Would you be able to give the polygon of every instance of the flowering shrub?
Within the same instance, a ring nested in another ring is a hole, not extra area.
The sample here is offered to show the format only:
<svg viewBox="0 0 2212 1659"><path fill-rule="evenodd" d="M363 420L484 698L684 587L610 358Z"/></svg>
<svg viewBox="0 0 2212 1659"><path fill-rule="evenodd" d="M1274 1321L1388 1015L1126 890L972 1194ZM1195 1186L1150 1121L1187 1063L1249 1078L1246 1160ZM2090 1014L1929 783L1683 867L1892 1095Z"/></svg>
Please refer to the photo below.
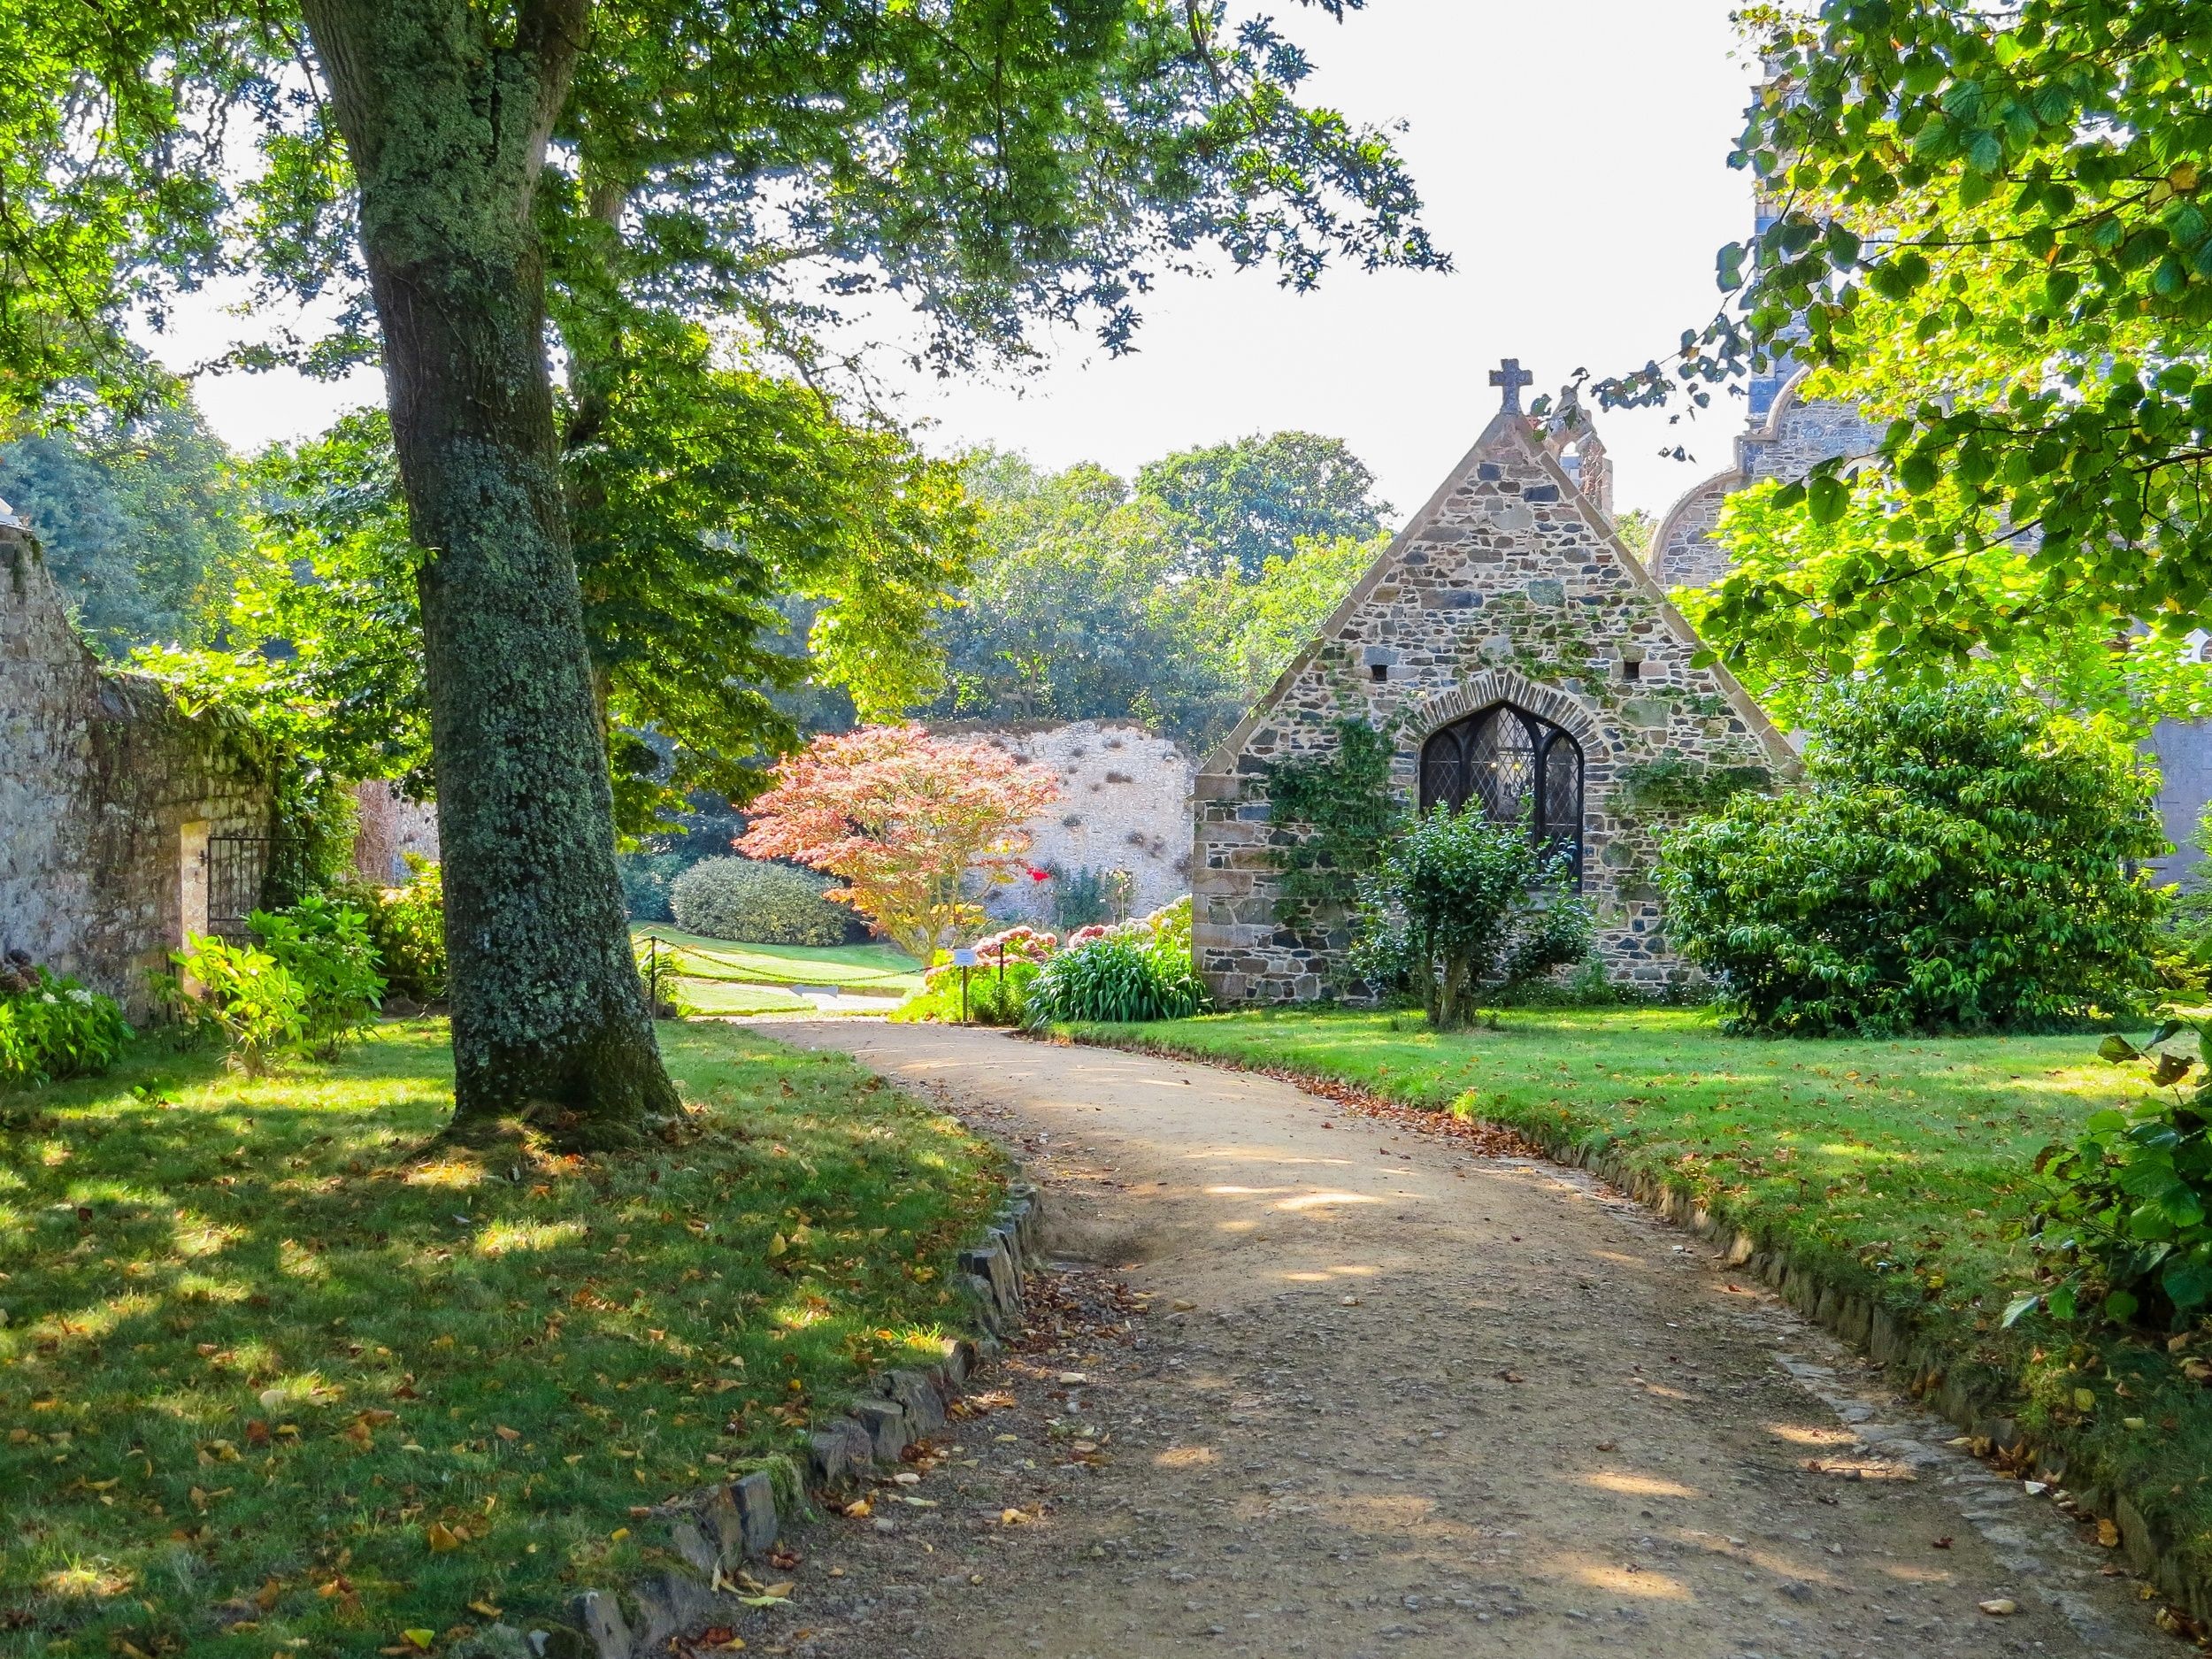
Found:
<svg viewBox="0 0 2212 1659"><path fill-rule="evenodd" d="M971 1023L1009 1026L1021 1022L1027 992L1041 966L1059 946L1056 935L1019 924L978 941L973 947L979 964L968 972L966 1017ZM926 975L923 987L891 1015L900 1021L957 1021L963 1017L962 971L951 963L948 952Z"/></svg>
<svg viewBox="0 0 2212 1659"><path fill-rule="evenodd" d="M1055 933L1037 930L1025 924L1012 926L978 941L972 948L980 960L995 966L1002 957L1009 965L1018 961L1041 964L1058 948L1059 942Z"/></svg>
<svg viewBox="0 0 2212 1659"><path fill-rule="evenodd" d="M1190 899L1185 898L1147 917L1115 928L1081 928L1039 972L1028 993L1025 1015L1031 1025L1079 1021L1126 1022L1187 1018L1204 1010L1207 997L1192 960Z"/></svg>
<svg viewBox="0 0 2212 1659"><path fill-rule="evenodd" d="M0 978L0 1087L35 1087L59 1079L104 1072L120 1055L132 1033L113 999L88 990L73 978L58 977L19 957L12 958Z"/></svg>

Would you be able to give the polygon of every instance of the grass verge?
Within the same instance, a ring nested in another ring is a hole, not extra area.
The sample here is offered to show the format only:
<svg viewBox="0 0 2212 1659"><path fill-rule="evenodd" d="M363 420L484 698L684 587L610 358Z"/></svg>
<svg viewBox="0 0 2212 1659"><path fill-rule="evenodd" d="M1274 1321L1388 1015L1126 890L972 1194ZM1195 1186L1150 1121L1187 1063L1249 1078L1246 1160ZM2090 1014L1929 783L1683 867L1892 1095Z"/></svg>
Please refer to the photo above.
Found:
<svg viewBox="0 0 2212 1659"><path fill-rule="evenodd" d="M658 938L664 972L671 968L687 978L757 986L818 985L886 996L904 996L922 984L922 972L913 960L891 946L877 944L819 947L747 944L690 934L664 925L632 924L633 942L641 949L648 938Z"/></svg>
<svg viewBox="0 0 2212 1659"><path fill-rule="evenodd" d="M442 1022L388 1025L342 1061L251 1081L142 1045L114 1075L0 1101L0 1651L27 1654L364 1654L449 1647L501 1609L511 1624L554 1616L578 1586L620 1585L648 1567L631 1511L798 1446L810 1412L836 1403L870 1368L931 1348L952 1307L946 1274L999 1199L1004 1170L989 1148L840 1056L793 1051L741 1027L663 1025L663 1047L688 1110L669 1144L584 1159L521 1142L461 1151L434 1140L451 1107L449 1055Z"/></svg>
<svg viewBox="0 0 2212 1659"><path fill-rule="evenodd" d="M2141 1082L2095 1058L2093 1036L1990 1037L1865 1041L1770 1041L1726 1037L1703 1010L1639 1009L1505 1013L1498 1029L1440 1036L1410 1014L1264 1010L1145 1025L1070 1027L1076 1038L1345 1083L1394 1101L1494 1121L1561 1154L1603 1156L1682 1194L1843 1294L1863 1297L1913 1333L1989 1415L2008 1417L2097 1508L2124 1502L2124 1517L2179 1573L2198 1615L2212 1575L2212 1394L2183 1376L2180 1354L2154 1340L2059 1327L2035 1316L2008 1332L1998 1324L2008 1299L2032 1283L2033 1262L2024 1228L2039 1193L2032 1160L2045 1144L2071 1137L2086 1112L2140 1093ZM2199 1331L2192 1352L2212 1353L2212 1338Z"/></svg>

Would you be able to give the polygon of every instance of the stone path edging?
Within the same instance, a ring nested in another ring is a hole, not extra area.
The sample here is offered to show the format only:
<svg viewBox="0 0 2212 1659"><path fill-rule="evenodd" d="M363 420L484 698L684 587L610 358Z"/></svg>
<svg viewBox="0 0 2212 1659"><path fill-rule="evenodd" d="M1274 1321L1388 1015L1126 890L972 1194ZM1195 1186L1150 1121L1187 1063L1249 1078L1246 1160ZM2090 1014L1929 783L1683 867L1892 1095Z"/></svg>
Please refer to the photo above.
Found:
<svg viewBox="0 0 2212 1659"><path fill-rule="evenodd" d="M787 1528L811 1517L810 1495L833 1500L871 1479L879 1464L895 1467L905 1447L945 1427L948 1405L1022 1322L1024 1273L1039 1260L1041 1193L1032 1181L1018 1178L980 1240L961 1252L955 1285L974 1337L947 1340L941 1357L926 1367L892 1369L875 1373L845 1414L810 1432L803 1470L795 1458L782 1457L656 1508L637 1525L664 1528L665 1546L682 1563L631 1584L626 1597L592 1588L572 1598L567 1624L527 1632L496 1624L478 1634L467 1650L485 1659L641 1659L664 1655L671 1638L729 1621L735 1609L721 1599L747 1561L765 1557Z"/></svg>
<svg viewBox="0 0 2212 1659"><path fill-rule="evenodd" d="M2017 1465L2032 1461L2038 1479L2055 1487L2070 1473L2076 1481L2067 1488L2079 1513L2112 1520L2129 1565L2203 1627L2212 1628L2212 1580L2183 1558L2170 1538L2101 1470L2051 1448L2029 1446L2015 1418L1999 1414L2008 1391L1994 1373L1977 1377L1962 1370L1956 1356L1915 1322L1905 1321L1776 1247L1763 1247L1751 1232L1710 1212L1690 1190L1652 1172L1631 1169L1622 1153L1515 1125L1496 1125L1525 1139L1554 1163L1588 1171L1655 1214L1719 1246L1725 1263L1758 1277L1800 1314L1873 1357L1912 1397ZM1407 1106L1327 1074L1291 1067L1242 1064L1235 1059L1143 1038L1124 1041L1038 1033L1037 1040L1152 1053L1225 1070L1258 1072L1338 1099L1402 1109Z"/></svg>

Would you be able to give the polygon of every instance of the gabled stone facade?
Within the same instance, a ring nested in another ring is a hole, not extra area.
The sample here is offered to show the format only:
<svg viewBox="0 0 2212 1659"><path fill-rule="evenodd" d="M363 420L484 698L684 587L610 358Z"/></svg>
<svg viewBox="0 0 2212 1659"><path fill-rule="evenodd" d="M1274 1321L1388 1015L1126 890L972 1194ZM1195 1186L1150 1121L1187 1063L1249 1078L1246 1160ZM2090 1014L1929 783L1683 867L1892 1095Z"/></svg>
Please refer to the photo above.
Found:
<svg viewBox="0 0 2212 1659"><path fill-rule="evenodd" d="M1282 849L1310 831L1271 818L1269 780L1276 764L1330 752L1341 719L1357 717L1393 737L1393 790L1405 808L1417 804L1423 744L1453 721L1504 703L1566 733L1579 750L1583 887L1599 918L1601 955L1614 979L1657 990L1688 977L1666 940L1653 875L1662 817L1636 803L1639 770L1667 760L1696 767L1756 768L1778 780L1795 770L1793 751L1740 687L1721 669L1692 667L1696 634L1617 535L1604 509L1576 488L1575 472L1603 488L1602 451L1586 441L1565 459L1538 435L1508 386L1508 405L1259 704L1203 765L1194 785L1194 956L1212 995L1225 1005L1360 995L1344 970L1348 939L1340 920L1302 933L1282 924Z"/></svg>

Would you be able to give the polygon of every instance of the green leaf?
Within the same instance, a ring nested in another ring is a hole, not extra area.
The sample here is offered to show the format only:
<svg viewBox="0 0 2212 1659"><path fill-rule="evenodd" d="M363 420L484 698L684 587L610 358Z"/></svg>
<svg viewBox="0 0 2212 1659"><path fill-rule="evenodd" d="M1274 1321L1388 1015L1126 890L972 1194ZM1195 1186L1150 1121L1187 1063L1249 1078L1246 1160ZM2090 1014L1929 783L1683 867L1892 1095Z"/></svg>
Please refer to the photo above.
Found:
<svg viewBox="0 0 2212 1659"><path fill-rule="evenodd" d="M1806 496L1809 514L1814 523L1824 526L1832 525L1841 519L1849 505L1850 489L1842 480L1829 473L1820 473L1806 481Z"/></svg>
<svg viewBox="0 0 2212 1659"><path fill-rule="evenodd" d="M2112 1064L2124 1064L2141 1057L2139 1052L2122 1036L2116 1033L2107 1035L2101 1043L2098 1049L2099 1056Z"/></svg>
<svg viewBox="0 0 2212 1659"><path fill-rule="evenodd" d="M2003 1328L2010 1328L2030 1311L2039 1307L2044 1300L2042 1292L2033 1292L2014 1297L2007 1305L2001 1322Z"/></svg>
<svg viewBox="0 0 2212 1659"><path fill-rule="evenodd" d="M2140 1305L2138 1298L2130 1292L2116 1289L2106 1295L2102 1304L2102 1310L2106 1317L2116 1324L2127 1325L2135 1318Z"/></svg>

